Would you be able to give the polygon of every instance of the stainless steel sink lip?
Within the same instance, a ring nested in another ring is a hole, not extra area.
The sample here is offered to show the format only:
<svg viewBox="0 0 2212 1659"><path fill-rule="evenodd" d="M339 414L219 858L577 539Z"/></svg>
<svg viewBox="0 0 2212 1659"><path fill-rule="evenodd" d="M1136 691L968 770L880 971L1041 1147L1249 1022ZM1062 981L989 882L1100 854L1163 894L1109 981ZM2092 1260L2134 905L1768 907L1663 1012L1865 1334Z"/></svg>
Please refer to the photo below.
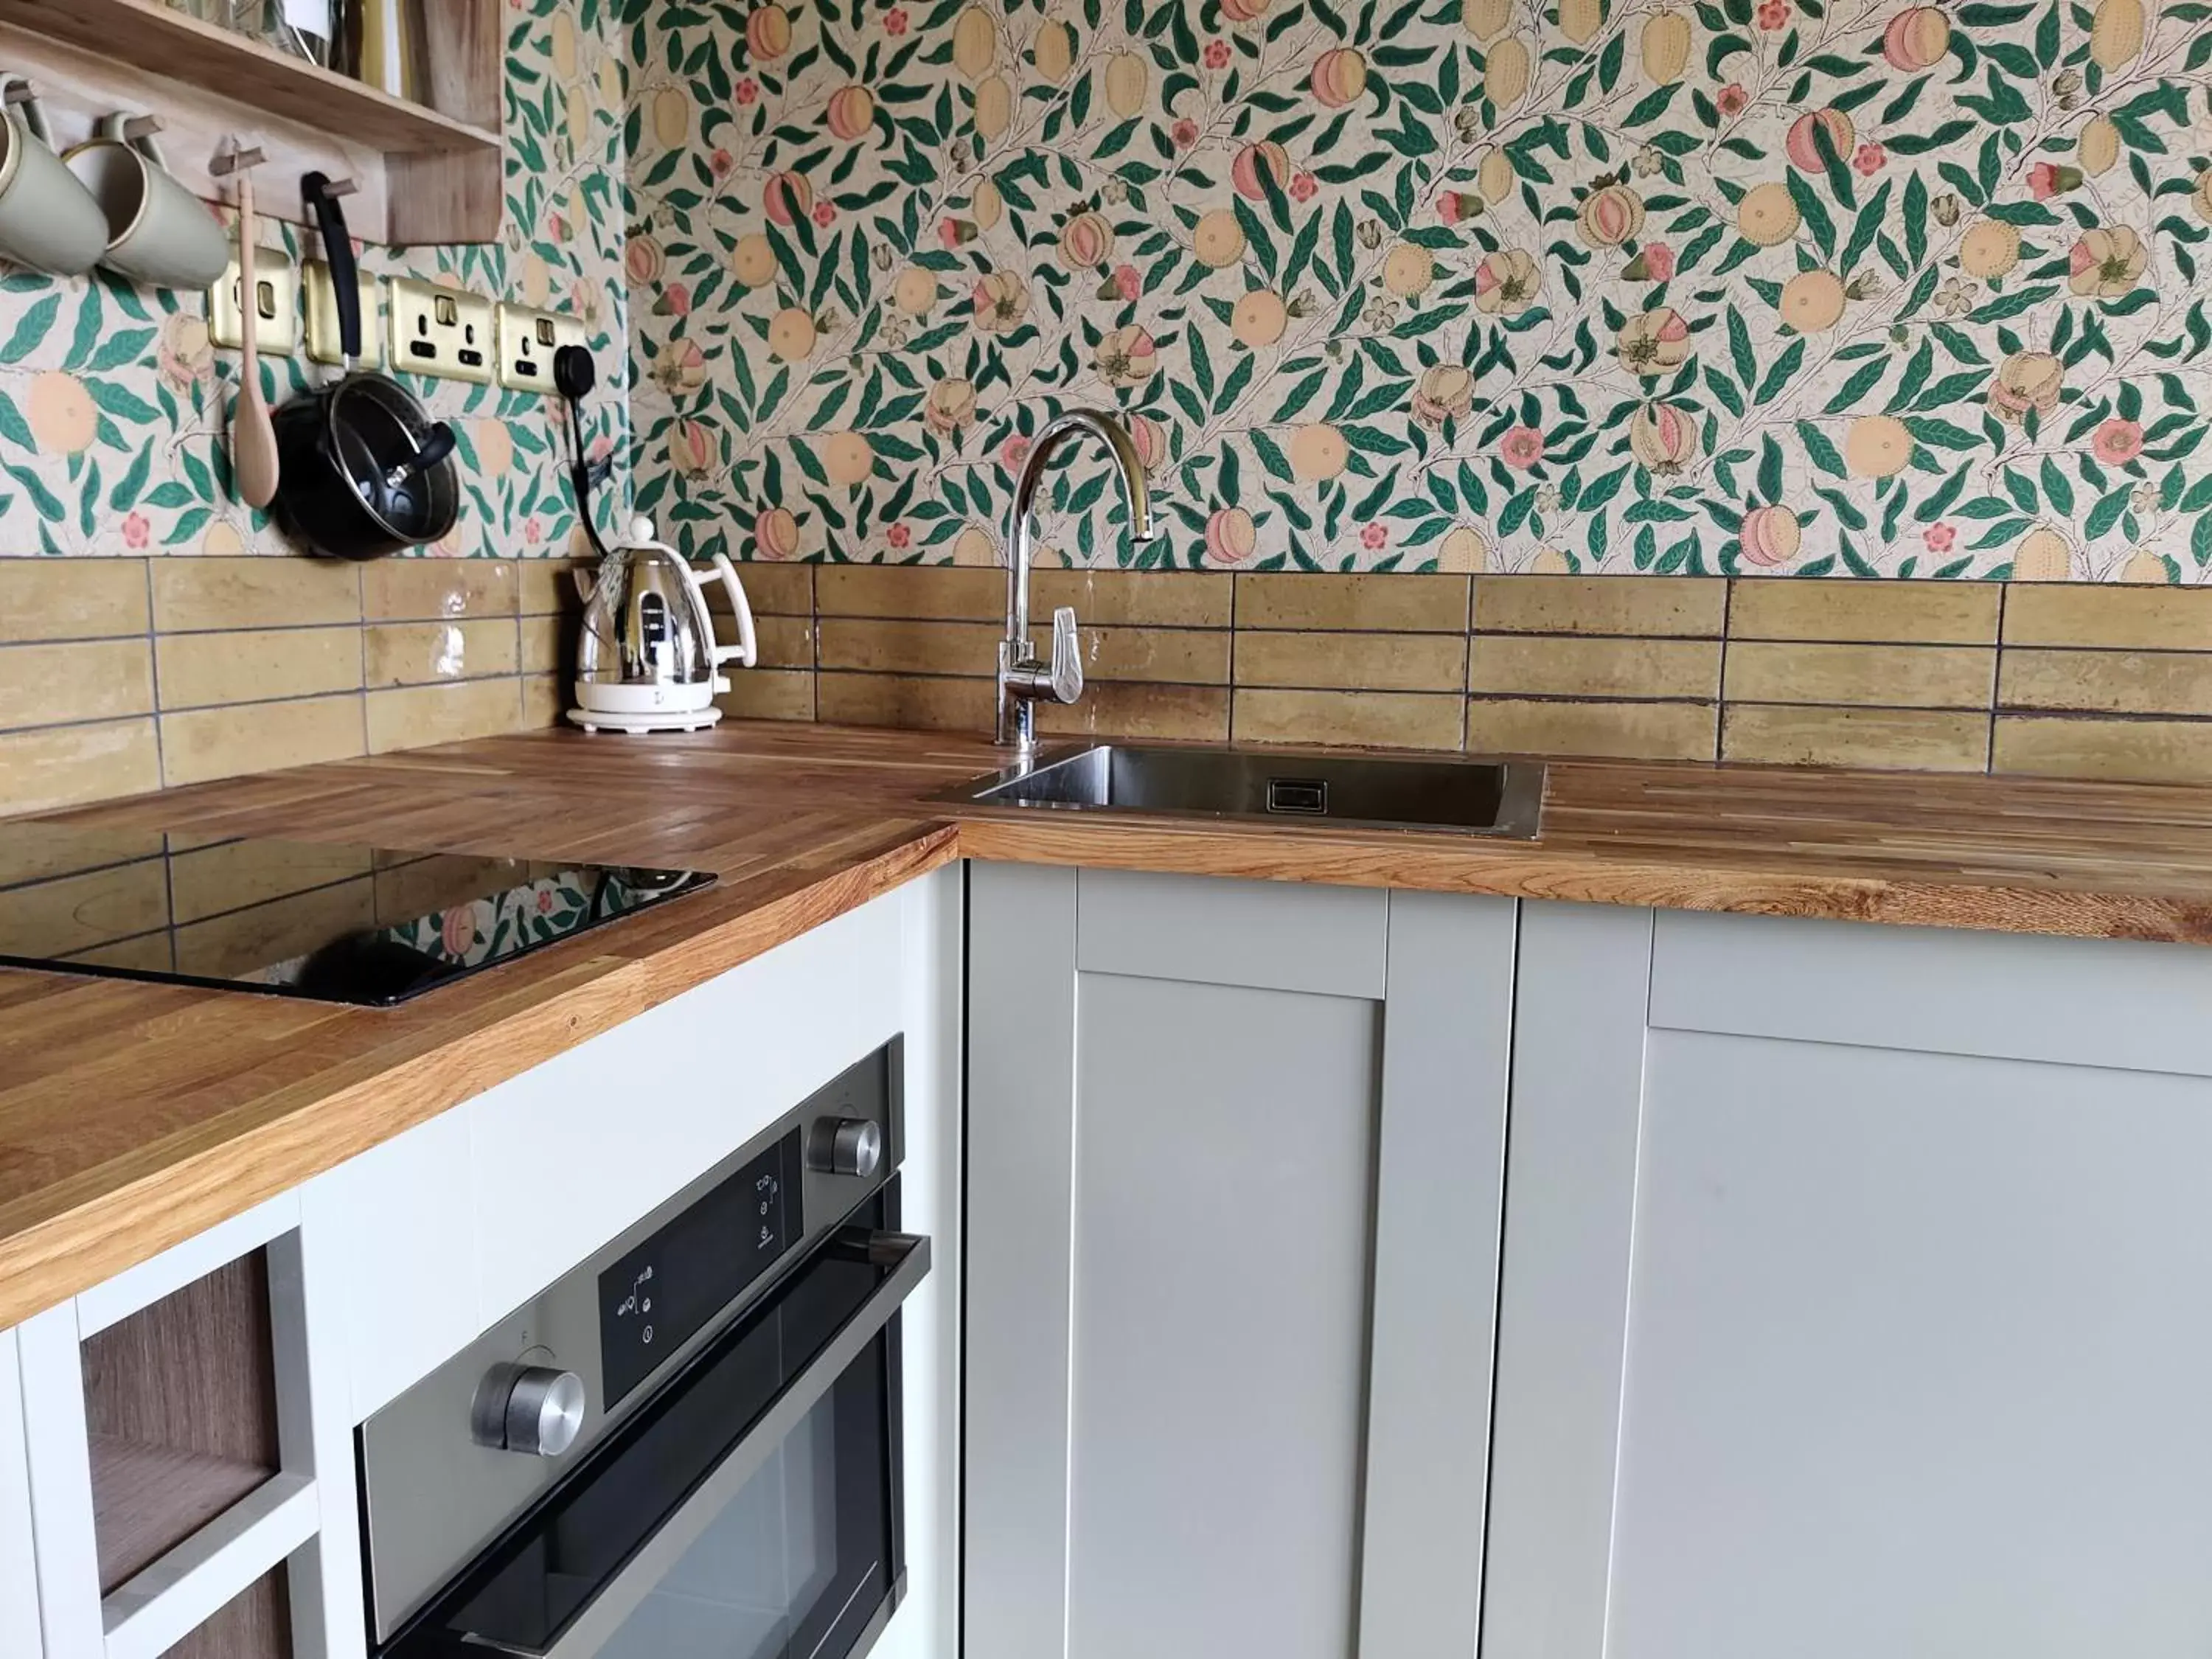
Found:
<svg viewBox="0 0 2212 1659"><path fill-rule="evenodd" d="M1473 755L1149 741L1126 742L1073 741L1040 749L1031 763L974 777L927 795L925 800L1015 817L1049 810L1143 822L1167 820L1219 824L1247 824L1312 835L1346 830L1460 839L1533 841L1539 838L1547 769L1542 762ZM1487 827L1422 821L1145 805L1001 796L1018 783L1096 753L1115 751L1171 751L1179 755L1217 754L1285 762L1372 763L1440 769L1462 766L1495 768L1501 773L1501 798L1496 823Z"/></svg>

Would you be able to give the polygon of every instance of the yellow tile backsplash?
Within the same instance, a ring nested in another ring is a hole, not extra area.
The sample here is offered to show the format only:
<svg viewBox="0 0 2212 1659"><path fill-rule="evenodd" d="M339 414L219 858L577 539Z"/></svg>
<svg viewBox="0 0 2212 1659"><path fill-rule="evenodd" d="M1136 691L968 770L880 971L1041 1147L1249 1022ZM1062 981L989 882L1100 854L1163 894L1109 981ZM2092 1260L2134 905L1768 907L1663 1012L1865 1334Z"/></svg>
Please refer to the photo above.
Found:
<svg viewBox="0 0 2212 1659"><path fill-rule="evenodd" d="M1044 647L1054 606L1076 609L1087 690L1078 706L1040 708L1039 731L1054 738L1097 735L1792 764L2212 779L2212 590L1974 583L1785 582L1759 579L1046 570L1036 573L1032 637ZM0 561L0 811L25 811L281 767L562 724L578 615L574 561L393 559L367 565L246 556ZM760 660L716 701L729 717L988 730L1006 578L994 568L747 564L741 572L756 613ZM726 623L726 599L709 583L710 604Z"/></svg>

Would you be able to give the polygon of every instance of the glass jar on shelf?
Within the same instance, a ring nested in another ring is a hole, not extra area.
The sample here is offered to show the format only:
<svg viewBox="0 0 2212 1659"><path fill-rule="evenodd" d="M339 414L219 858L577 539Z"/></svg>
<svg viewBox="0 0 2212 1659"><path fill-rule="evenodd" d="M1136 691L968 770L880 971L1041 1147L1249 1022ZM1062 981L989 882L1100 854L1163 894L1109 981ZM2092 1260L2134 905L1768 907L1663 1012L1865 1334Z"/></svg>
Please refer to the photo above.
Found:
<svg viewBox="0 0 2212 1659"><path fill-rule="evenodd" d="M334 0L204 0L210 10L227 9L228 15L219 19L235 30L292 55L325 67L332 66L335 31L332 16Z"/></svg>

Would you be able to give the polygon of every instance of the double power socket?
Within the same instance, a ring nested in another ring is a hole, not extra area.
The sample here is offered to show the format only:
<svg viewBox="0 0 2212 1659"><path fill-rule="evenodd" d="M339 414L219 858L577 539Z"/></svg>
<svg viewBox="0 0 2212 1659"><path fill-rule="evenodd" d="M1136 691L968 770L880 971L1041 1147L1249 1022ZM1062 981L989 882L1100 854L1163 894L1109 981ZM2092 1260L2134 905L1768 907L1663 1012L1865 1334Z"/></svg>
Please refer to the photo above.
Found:
<svg viewBox="0 0 2212 1659"><path fill-rule="evenodd" d="M473 292L398 276L380 279L362 272L359 276L362 365L530 392L554 391L552 360L561 346L585 343L584 327L568 314L493 301ZM257 347L266 355L293 356L301 347L303 319L307 356L319 364L343 363L335 283L326 262L309 260L301 273L286 256L264 248L257 252L253 312ZM209 296L209 331L216 346L235 349L243 344L246 314L235 256Z"/></svg>

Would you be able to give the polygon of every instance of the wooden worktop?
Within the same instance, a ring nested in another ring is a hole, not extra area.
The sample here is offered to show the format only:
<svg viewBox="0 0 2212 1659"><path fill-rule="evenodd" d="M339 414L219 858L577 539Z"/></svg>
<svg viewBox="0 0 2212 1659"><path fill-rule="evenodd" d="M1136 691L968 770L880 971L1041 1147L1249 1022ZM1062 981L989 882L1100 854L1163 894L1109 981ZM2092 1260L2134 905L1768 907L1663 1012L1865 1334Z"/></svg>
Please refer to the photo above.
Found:
<svg viewBox="0 0 2212 1659"><path fill-rule="evenodd" d="M696 735L633 743L550 731L201 786L68 814L87 824L713 868L719 886L386 1012L142 983L0 969L0 1328L101 1280L880 893L962 856L2093 936L2212 942L2212 788L1670 765L1553 763L1540 840L1528 843L1274 826L1228 829L1068 813L955 812L926 797L1000 763L988 742L967 736L740 724Z"/></svg>

